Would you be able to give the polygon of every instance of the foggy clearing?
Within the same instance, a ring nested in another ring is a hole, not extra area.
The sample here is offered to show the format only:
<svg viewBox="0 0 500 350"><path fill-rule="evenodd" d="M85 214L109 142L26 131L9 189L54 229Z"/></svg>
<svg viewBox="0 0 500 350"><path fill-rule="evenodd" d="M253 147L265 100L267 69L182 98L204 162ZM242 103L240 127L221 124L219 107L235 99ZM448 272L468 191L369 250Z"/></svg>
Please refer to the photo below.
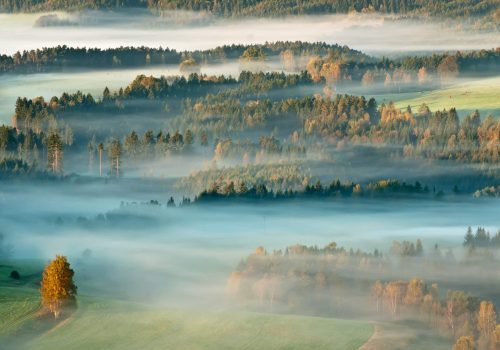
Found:
<svg viewBox="0 0 500 350"><path fill-rule="evenodd" d="M488 49L499 40L499 32L485 33L456 32L460 24L450 25L428 22L397 20L377 15L340 15L302 16L279 19L231 20L213 19L208 22L195 25L191 23L170 25L172 18L167 18L164 24L153 26L146 13L144 22L137 20L137 14L129 15L125 12L122 16L114 16L109 21L103 13L96 24L90 23L78 26L52 27L34 27L35 21L44 14L0 14L0 46L3 54L11 54L19 50L27 50L35 48L62 45L106 48L124 46L145 46L156 47L161 46L181 50L206 49L225 44L251 44L282 40L322 41L344 45L373 54L382 55L399 55L405 52L442 51L455 50ZM130 25L131 18L136 20L136 25Z"/></svg>

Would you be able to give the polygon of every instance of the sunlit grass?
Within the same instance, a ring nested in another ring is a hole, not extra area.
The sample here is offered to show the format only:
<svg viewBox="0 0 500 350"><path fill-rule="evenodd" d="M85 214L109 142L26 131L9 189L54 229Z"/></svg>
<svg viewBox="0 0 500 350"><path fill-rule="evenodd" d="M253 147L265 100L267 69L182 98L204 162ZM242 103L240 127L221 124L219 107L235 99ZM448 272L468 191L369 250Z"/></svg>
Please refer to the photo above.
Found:
<svg viewBox="0 0 500 350"><path fill-rule="evenodd" d="M432 111L447 109L454 107L458 110L469 112L477 109L481 111L484 116L487 113L492 113L497 117L500 112L500 77L496 77L483 79L458 84L451 87L431 91L408 97L403 95L402 98L395 99L397 107L404 108L409 105L415 110L423 103L427 104Z"/></svg>
<svg viewBox="0 0 500 350"><path fill-rule="evenodd" d="M101 298L78 296L78 309L71 316L55 326L45 327L37 323L48 321L44 319L35 319L40 306L37 282L43 261L27 261L0 262L0 341L7 341L3 344L15 344L25 349L56 349L61 348L80 349L194 349L321 349L354 350L366 342L373 332L373 327L371 323L363 321L288 315L265 314L230 310L221 311L190 309L167 308ZM13 280L8 276L13 269L21 273L21 281Z"/></svg>
<svg viewBox="0 0 500 350"><path fill-rule="evenodd" d="M37 338L27 346L31 349L53 349L62 346L73 349L103 348L110 349L137 349L143 347L150 349L337 349L356 349L368 339L372 332L372 325L366 322L300 316L278 315L238 312L206 312L191 310L159 309L123 303L84 299L79 302L79 309L64 325Z"/></svg>

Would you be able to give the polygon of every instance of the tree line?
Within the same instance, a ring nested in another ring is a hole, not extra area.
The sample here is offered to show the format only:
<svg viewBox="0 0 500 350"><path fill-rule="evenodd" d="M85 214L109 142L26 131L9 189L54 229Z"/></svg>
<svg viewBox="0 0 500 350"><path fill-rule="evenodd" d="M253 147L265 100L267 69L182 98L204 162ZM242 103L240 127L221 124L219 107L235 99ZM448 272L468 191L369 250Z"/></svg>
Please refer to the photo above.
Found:
<svg viewBox="0 0 500 350"><path fill-rule="evenodd" d="M0 73L35 73L55 71L71 68L87 68L104 69L135 67L143 67L151 65L180 64L188 60L192 60L197 64L221 63L230 60L237 60L256 50L262 53L263 57L280 57L284 51L297 57L305 57L330 55L346 61L364 62L374 60L359 51L335 44L328 44L324 42L317 42L313 43L298 41L278 41L255 45L249 45L235 44L219 46L212 49L203 50L179 51L170 48L132 47L123 47L103 49L99 48L71 47L64 45L29 50L19 51L11 55L0 54Z"/></svg>
<svg viewBox="0 0 500 350"><path fill-rule="evenodd" d="M456 287L454 282L444 276L460 266L465 269L463 277L480 266L485 274L493 278L498 275L495 265L482 265L475 261L471 263L460 262L450 257L451 252L443 256L437 246L425 252L421 240L394 242L390 251L385 254L377 250L370 252L343 248L333 242L321 248L316 246L292 245L283 250L268 251L263 247L259 247L251 254L242 260L228 278L227 286L230 293L238 300L252 308L276 311L284 310L315 315L355 315L399 322L410 320L429 327L458 344L464 341L465 337L480 349L489 350L498 345L497 333L499 329L495 303L487 299L481 299ZM391 276L414 274L416 270L423 274L442 276L443 280L439 283L427 284L423 278L416 277L409 280ZM461 285L468 288L477 282L465 280ZM474 291L486 290L485 285L476 285ZM457 347L453 349L471 349L475 347L464 348Z"/></svg>
<svg viewBox="0 0 500 350"><path fill-rule="evenodd" d="M241 70L263 71L267 70L265 62L269 59L280 58L282 69L291 72L307 71L312 81L316 83L335 85L344 84L383 85L385 89L401 91L403 89L428 88L435 87L459 76L473 76L484 75L497 71L500 66L500 49L496 49L434 54L430 56L407 56L397 59L380 58L376 59L348 47L321 42L311 43L297 42L277 42L258 45L226 45L203 51L198 50L180 52L171 49L140 47L123 47L110 49L86 48L75 48L64 46L17 52L11 56L0 54L0 72L35 73L61 70L71 68L87 68L104 69L134 67L168 64L180 64L180 71L186 74L199 72L199 64L214 63L239 59ZM302 81L306 78L302 73Z"/></svg>
<svg viewBox="0 0 500 350"><path fill-rule="evenodd" d="M219 16L229 17L262 16L270 17L288 15L338 13L361 12L366 13L375 12L391 14L439 16L454 18L464 18L481 16L487 22L492 21L491 17L497 9L493 0L457 0L442 2L427 0L293 0L211 0L207 1L197 0L190 0L186 1L174 0L163 1L157 0L125 0L118 2L111 0L87 0L83 1L71 0L0 0L0 10L4 12L25 12L65 10L100 9L146 8L156 11L169 10L177 10L204 11Z"/></svg>
<svg viewBox="0 0 500 350"><path fill-rule="evenodd" d="M409 281L397 280L384 282L377 281L372 285L371 294L378 313L386 313L397 319L403 318L407 315L415 315L430 328L457 340L452 350L472 349L485 350L496 349L499 344L497 336L500 329L495 304L488 300L482 300L460 290L447 290L444 300L441 298L438 283L433 283L429 285L419 278L414 278Z"/></svg>
<svg viewBox="0 0 500 350"><path fill-rule="evenodd" d="M92 95L79 92L72 94L64 93L47 101L42 98L17 98L12 127L0 127L0 150L2 157L21 159L30 164L43 164L47 158L48 168L58 173L62 169L64 150L84 150L96 132L102 141L114 137L123 142L122 136L132 131L123 123L112 130L104 122L104 118L126 115L148 114L169 115L168 129L190 131L190 139L198 139L203 147L214 139L214 157L220 159L231 155L252 160L260 152L298 156L306 153L308 146L317 142L332 144L338 147L347 142L352 144L395 145L402 156L447 159L469 162L495 163L499 159L500 151L498 140L500 125L491 115L483 119L477 111L460 120L455 109L433 112L424 104L415 113L410 107L401 110L391 103L378 106L376 100L358 96L344 95L295 97L291 98L271 97L271 90L286 90L292 87L313 84L309 74L261 73L242 72L238 80L224 76L214 77L192 74L188 77L147 77L141 74L129 85L113 93L105 87L102 98L95 99ZM253 130L264 130L258 143L235 143L229 135L239 131ZM87 120L103 121L103 127L73 129L81 120L83 114ZM171 140L165 140L167 133L164 129L158 143L158 132L150 137L154 144L169 145ZM271 127L275 130L270 136L263 136Z"/></svg>
<svg viewBox="0 0 500 350"><path fill-rule="evenodd" d="M208 188L195 197L194 203L208 203L244 200L262 200L321 199L341 197L363 196L372 197L420 195L432 195L440 197L445 194L441 191L436 192L434 188L432 193L427 186L422 186L418 181L414 184L410 184L396 180L381 180L363 185L349 181L343 182L337 179L327 185L323 185L320 180L313 184L307 184L298 190L291 188L285 189L271 190L263 183L247 183L243 181L227 181L221 179L215 182Z"/></svg>

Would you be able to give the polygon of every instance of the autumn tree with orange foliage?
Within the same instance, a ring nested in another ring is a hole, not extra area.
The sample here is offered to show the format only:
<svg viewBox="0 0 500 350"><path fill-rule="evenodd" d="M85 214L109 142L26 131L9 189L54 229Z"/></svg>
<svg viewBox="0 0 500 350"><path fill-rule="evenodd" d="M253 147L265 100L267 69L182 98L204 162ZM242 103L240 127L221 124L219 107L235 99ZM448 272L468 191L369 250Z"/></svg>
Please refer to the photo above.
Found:
<svg viewBox="0 0 500 350"><path fill-rule="evenodd" d="M59 317L61 312L64 307L74 304L76 300L77 288L73 281L74 271L71 269L66 257L58 255L55 259L46 266L42 278L40 291L42 304L45 310L53 314L56 319Z"/></svg>
<svg viewBox="0 0 500 350"><path fill-rule="evenodd" d="M463 336L458 339L453 347L453 350L475 350L475 346L474 337L472 336Z"/></svg>
<svg viewBox="0 0 500 350"><path fill-rule="evenodd" d="M486 349L490 348L493 342L493 337L491 336L495 333L497 325L497 316L495 306L492 302L488 301L481 301L477 315L477 326L479 333L479 349Z"/></svg>
<svg viewBox="0 0 500 350"><path fill-rule="evenodd" d="M320 82L322 77L320 73L321 69L323 65L323 60L319 57L312 57L307 64L306 69L309 74L310 75L312 80L317 83Z"/></svg>
<svg viewBox="0 0 500 350"><path fill-rule="evenodd" d="M438 74L442 81L452 80L453 79L457 77L459 73L459 69L456 57L452 56L446 56L442 61L437 68L437 70Z"/></svg>
<svg viewBox="0 0 500 350"><path fill-rule="evenodd" d="M333 62L327 62L322 65L320 72L320 75L325 78L326 82L329 84L335 84L341 80L342 78L342 69L341 64Z"/></svg>
<svg viewBox="0 0 500 350"><path fill-rule="evenodd" d="M496 325L494 333L492 334L491 343L491 350L493 350L500 349L500 324L499 324L497 325Z"/></svg>

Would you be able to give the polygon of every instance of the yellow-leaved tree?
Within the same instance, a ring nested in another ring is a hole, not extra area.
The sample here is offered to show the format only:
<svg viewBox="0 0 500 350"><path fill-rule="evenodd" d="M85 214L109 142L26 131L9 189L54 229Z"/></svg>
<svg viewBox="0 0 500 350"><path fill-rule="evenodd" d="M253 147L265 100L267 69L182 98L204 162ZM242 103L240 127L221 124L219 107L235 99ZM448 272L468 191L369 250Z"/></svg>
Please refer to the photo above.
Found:
<svg viewBox="0 0 500 350"><path fill-rule="evenodd" d="M58 256L46 266L43 275L40 289L42 305L47 311L53 314L55 318L58 318L63 308L74 304L76 300L77 288L73 281L74 271L71 269L66 257L58 255Z"/></svg>

